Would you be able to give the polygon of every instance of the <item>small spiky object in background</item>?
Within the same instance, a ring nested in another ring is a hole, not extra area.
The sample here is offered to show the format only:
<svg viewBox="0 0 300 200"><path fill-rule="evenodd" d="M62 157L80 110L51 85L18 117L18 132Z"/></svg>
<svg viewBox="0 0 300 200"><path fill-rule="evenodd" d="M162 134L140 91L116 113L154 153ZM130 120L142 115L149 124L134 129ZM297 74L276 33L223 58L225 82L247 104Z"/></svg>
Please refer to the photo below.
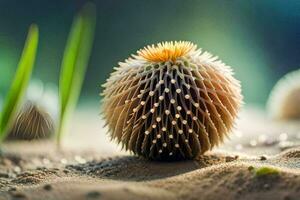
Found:
<svg viewBox="0 0 300 200"><path fill-rule="evenodd" d="M50 84L44 85L41 81L37 80L32 80L27 91L26 100L24 104L19 111L12 125L12 127L7 137L8 140L24 140L45 139L51 137L54 133L55 121L57 113L57 105L58 107L56 86Z"/></svg>
<svg viewBox="0 0 300 200"><path fill-rule="evenodd" d="M49 114L32 102L28 101L22 108L18 114L14 122L11 130L8 136L8 139L12 140L16 139L21 140L27 140L40 139L49 138L54 131L54 123L52 119Z"/></svg>
<svg viewBox="0 0 300 200"><path fill-rule="evenodd" d="M280 79L274 87L272 91L268 100L267 105L268 110L271 117L272 118L276 120L299 120L300 118L300 105L299 107L300 99L300 70L290 72Z"/></svg>
<svg viewBox="0 0 300 200"><path fill-rule="evenodd" d="M203 52L190 42L165 42L146 47L138 51L137 55L133 55L124 62L120 62L118 66L104 85L103 111L104 117L111 133L111 137L121 143L125 149L150 159L159 160L192 159L221 143L232 128L242 101L240 83L233 77L231 68L207 52Z"/></svg>

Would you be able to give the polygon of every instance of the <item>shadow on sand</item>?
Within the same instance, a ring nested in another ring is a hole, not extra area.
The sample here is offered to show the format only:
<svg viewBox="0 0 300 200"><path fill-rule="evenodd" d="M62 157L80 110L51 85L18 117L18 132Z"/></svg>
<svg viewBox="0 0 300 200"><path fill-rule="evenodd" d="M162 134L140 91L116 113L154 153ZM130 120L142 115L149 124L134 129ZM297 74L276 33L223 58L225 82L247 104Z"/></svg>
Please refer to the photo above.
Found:
<svg viewBox="0 0 300 200"><path fill-rule="evenodd" d="M185 173L202 168L221 163L228 162L227 157L220 155L212 154L214 155L207 155L198 157L196 160L192 161L161 162L151 161L141 158L133 156L129 156L115 157L106 159L99 161L94 161L83 164L73 165L66 166L68 167L66 168L95 177L113 179L131 181L139 181L152 180L175 176L181 174Z"/></svg>

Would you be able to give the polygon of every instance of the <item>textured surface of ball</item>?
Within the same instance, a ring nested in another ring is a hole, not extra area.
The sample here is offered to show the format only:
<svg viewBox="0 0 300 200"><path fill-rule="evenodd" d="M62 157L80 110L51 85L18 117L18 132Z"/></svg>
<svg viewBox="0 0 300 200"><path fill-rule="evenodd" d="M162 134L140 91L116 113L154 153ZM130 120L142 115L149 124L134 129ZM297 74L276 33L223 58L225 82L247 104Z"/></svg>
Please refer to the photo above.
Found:
<svg viewBox="0 0 300 200"><path fill-rule="evenodd" d="M16 119L15 119L11 130L7 138L7 139L12 140L26 140L41 139L48 138L53 134L54 130L54 123L52 119L49 114L44 111L44 110L34 103L30 101L27 101L25 105L22 108L17 115Z"/></svg>
<svg viewBox="0 0 300 200"><path fill-rule="evenodd" d="M222 142L232 128L239 108L242 102L240 83L233 77L231 68L207 52L203 52L190 42L166 42L146 47L119 64L104 85L103 100L103 114L109 129L112 138L117 140L125 149L149 159L160 160L191 159L211 149Z"/></svg>
<svg viewBox="0 0 300 200"><path fill-rule="evenodd" d="M267 107L271 118L278 120L299 120L300 118L300 105L299 107L300 99L300 70L296 70L298 71L294 71L287 74L279 80L272 90L269 98L267 103Z"/></svg>

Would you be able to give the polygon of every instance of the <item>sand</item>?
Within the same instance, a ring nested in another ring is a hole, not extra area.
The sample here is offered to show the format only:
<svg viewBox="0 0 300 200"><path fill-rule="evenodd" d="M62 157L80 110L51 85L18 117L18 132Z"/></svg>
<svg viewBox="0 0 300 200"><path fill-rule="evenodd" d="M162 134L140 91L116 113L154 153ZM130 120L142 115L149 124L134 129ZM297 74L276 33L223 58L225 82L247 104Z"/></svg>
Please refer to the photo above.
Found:
<svg viewBox="0 0 300 200"><path fill-rule="evenodd" d="M85 113L81 113L74 121L85 121L84 125L72 127L70 135L66 137L62 149L58 150L51 141L24 142L9 142L4 145L0 158L0 200L13 199L60 199L64 200L87 199L128 199L132 200L147 199L182 199L186 200L199 199L208 200L213 199L274 200L272 199L291 200L300 198L300 151L299 140L300 127L299 122L287 122L281 123L273 122L265 117L264 113L254 109L244 110L237 124L237 130L225 144L192 161L162 162L153 162L134 156L122 151L112 142L108 140L100 124L92 120L86 120ZM262 172L263 167L267 167L267 171ZM82 138L83 132L86 137ZM98 128L100 132L95 131Z"/></svg>

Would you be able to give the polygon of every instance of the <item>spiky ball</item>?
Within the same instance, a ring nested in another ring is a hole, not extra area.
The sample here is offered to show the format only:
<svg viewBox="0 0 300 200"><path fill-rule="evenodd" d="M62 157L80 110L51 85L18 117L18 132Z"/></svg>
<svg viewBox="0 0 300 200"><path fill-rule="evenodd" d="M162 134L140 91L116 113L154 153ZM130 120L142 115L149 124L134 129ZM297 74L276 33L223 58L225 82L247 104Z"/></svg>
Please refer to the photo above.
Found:
<svg viewBox="0 0 300 200"><path fill-rule="evenodd" d="M15 119L11 130L7 138L7 139L12 140L26 140L41 139L48 138L53 134L54 130L54 123L52 119L48 113L47 113L41 108L33 102L29 101L27 101L17 115L16 119Z"/></svg>
<svg viewBox="0 0 300 200"><path fill-rule="evenodd" d="M117 140L127 150L150 159L160 160L191 159L221 143L232 128L242 101L241 89L238 81L233 77L231 68L227 66L207 52L203 52L191 42L166 42L146 47L138 51L137 54L120 63L104 85L103 112L112 138Z"/></svg>
<svg viewBox="0 0 300 200"><path fill-rule="evenodd" d="M300 119L300 108L299 104L300 100L300 70L298 70L289 73L282 77L277 83L274 87L271 93L267 103L268 110L271 117L272 118L278 120L293 120Z"/></svg>

